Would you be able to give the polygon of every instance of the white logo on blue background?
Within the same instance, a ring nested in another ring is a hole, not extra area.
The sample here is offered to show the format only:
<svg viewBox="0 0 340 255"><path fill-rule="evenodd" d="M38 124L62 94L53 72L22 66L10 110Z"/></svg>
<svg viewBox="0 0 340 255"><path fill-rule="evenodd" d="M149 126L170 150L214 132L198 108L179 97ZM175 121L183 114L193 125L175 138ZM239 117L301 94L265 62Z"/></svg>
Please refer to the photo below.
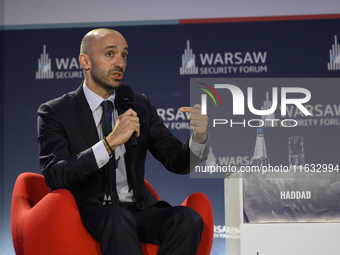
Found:
<svg viewBox="0 0 340 255"><path fill-rule="evenodd" d="M340 70L340 44L338 44L337 39L337 35L335 35L334 38L334 43L332 46L332 47L329 52L330 60L328 64L328 70Z"/></svg>
<svg viewBox="0 0 340 255"><path fill-rule="evenodd" d="M184 54L182 54L182 67L180 67L180 75L193 74L198 74L198 67L196 67L195 54L194 55L192 49L190 49L190 42L191 41L187 40L187 47L184 51Z"/></svg>
<svg viewBox="0 0 340 255"><path fill-rule="evenodd" d="M54 77L54 73L51 69L51 60L46 52L46 45L43 45L43 52L41 55L40 59L38 59L38 70L36 73L36 79L53 79Z"/></svg>

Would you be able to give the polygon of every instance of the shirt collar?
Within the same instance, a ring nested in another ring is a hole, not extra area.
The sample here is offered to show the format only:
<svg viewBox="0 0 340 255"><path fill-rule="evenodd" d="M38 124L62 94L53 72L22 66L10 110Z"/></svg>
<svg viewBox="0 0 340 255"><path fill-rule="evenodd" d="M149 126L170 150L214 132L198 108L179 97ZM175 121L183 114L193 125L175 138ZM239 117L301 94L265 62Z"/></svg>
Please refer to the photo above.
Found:
<svg viewBox="0 0 340 255"><path fill-rule="evenodd" d="M103 98L92 91L88 88L84 80L83 86L83 90L87 101L92 112L96 111L101 105L102 102L106 100ZM114 106L115 94L115 90L114 92L107 100L110 100L113 104Z"/></svg>

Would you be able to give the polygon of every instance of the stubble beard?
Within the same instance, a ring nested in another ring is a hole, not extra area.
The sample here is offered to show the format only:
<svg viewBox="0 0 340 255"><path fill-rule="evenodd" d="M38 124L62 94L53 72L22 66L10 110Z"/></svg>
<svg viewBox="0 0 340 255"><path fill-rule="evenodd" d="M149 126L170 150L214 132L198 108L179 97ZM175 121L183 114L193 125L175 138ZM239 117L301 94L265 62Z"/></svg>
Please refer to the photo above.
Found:
<svg viewBox="0 0 340 255"><path fill-rule="evenodd" d="M113 94L114 89L118 88L121 85L122 81L123 80L115 80L111 75L112 72L117 70L117 68L109 70L106 74L105 71L101 69L93 62L92 61L92 65L91 74L93 81L94 79L95 84L107 91L111 93L112 92ZM118 71L122 71L120 68Z"/></svg>

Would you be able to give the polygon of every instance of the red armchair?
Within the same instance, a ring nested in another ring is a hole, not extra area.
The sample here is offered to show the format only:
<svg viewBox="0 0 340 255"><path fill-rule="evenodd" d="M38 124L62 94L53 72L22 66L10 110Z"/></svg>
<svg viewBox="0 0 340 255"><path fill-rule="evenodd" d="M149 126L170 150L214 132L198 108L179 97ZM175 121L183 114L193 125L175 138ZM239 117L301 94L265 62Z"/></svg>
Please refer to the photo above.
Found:
<svg viewBox="0 0 340 255"><path fill-rule="evenodd" d="M87 232L82 222L76 203L72 194L67 189L59 189L49 193L50 190L45 183L43 176L35 173L23 173L18 176L15 184L12 198L11 221L12 236L14 248L17 255L47 255L61 255L78 254L87 255L100 255L99 243ZM195 210L202 216L204 223L204 230L202 235L202 239L197 255L209 255L212 246L214 226L212 208L208 197L202 193L193 193L181 204ZM151 244L141 243L144 255L153 255L158 253L159 246ZM146 188L158 199L160 199L153 187L145 180Z"/></svg>

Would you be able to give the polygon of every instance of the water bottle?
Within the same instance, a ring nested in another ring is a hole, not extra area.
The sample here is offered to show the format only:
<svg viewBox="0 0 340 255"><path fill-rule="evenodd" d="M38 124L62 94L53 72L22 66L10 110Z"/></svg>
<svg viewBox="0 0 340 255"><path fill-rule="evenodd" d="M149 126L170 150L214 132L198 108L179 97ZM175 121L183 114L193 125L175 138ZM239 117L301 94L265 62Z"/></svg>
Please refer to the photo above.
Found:
<svg viewBox="0 0 340 255"><path fill-rule="evenodd" d="M257 128L257 133L255 146L253 160L253 165L259 167L264 166L268 167L268 164L269 160L267 156L265 141L264 134L264 130L260 128L258 130Z"/></svg>

